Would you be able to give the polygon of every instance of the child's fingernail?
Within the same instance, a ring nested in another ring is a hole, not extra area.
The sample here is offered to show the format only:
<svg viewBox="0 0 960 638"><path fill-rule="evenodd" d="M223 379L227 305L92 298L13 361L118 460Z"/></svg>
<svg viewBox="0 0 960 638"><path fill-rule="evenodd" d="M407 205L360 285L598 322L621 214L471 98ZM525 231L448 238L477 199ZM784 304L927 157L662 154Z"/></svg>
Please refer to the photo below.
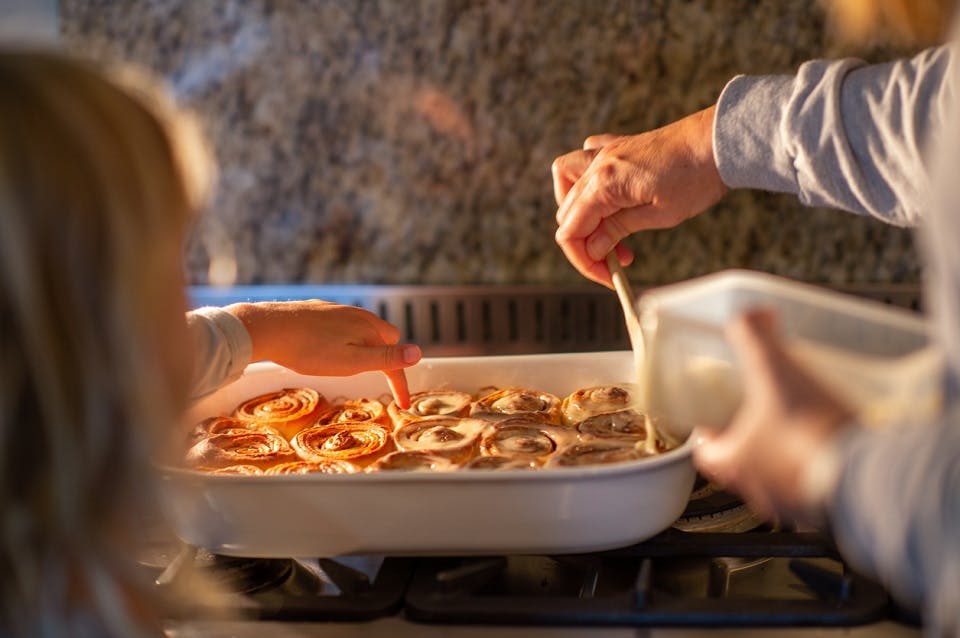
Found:
<svg viewBox="0 0 960 638"><path fill-rule="evenodd" d="M420 349L414 345L404 345L402 349L402 359L404 363L416 363L421 357Z"/></svg>

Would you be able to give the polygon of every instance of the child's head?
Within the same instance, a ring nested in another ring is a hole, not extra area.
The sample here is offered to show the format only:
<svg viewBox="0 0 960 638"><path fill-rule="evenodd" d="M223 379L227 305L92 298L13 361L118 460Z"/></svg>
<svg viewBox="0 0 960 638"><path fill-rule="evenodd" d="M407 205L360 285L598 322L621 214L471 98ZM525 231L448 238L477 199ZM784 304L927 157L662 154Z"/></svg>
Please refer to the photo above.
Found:
<svg viewBox="0 0 960 638"><path fill-rule="evenodd" d="M196 127L159 90L127 71L109 76L91 65L53 53L0 51L0 402L0 503L4 504L0 534L0 582L3 610L0 628L31 611L60 610L73 604L104 611L124 597L108 589L121 569L111 562L111 551L128 536L149 493L149 454L159 428L169 428L182 403L190 369L183 316L185 308L180 253L184 233L210 182L211 166Z"/></svg>

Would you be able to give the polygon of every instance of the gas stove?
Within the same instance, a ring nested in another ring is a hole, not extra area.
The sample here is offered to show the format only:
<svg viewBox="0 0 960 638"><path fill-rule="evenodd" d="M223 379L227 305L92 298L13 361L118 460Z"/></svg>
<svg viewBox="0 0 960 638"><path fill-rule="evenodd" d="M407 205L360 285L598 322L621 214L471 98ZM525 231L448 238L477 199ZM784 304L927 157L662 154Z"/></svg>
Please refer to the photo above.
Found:
<svg viewBox="0 0 960 638"><path fill-rule="evenodd" d="M197 609L195 619L170 624L169 636L214 636L415 635L616 636L681 636L708 633L807 636L915 636L921 633L916 617L896 607L881 587L846 567L830 538L817 530L782 529L777 525L761 524L738 499L699 480L684 515L669 530L634 546L590 554L462 557L406 557L354 556L330 558L259 559L220 556L195 548L156 544L146 549L140 563L154 572L158 588L167 586L187 571L184 566L198 567L233 595L232 622L204 620L205 610Z"/></svg>

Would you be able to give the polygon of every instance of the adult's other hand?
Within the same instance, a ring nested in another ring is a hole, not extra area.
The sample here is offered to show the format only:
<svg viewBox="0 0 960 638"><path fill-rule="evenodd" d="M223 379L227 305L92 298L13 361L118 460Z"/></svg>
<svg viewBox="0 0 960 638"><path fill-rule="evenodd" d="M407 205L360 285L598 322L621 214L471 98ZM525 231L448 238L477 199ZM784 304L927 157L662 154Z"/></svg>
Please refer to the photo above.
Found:
<svg viewBox="0 0 960 638"><path fill-rule="evenodd" d="M777 333L775 317L770 311L747 312L730 326L728 333L742 367L745 388L743 401L732 422L720 432L698 430L694 434L702 439L694 451L694 460L702 474L721 486L739 492L756 513L767 518L782 515L795 519L807 518L817 511L836 478L838 467L831 463L835 437L849 421L850 411L795 362L783 348Z"/></svg>

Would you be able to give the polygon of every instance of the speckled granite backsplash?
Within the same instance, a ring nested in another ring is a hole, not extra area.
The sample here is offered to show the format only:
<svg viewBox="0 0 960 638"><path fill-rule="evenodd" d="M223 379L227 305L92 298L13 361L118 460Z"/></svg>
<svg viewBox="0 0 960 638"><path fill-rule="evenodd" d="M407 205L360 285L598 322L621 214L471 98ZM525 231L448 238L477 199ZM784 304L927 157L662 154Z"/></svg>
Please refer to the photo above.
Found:
<svg viewBox="0 0 960 638"><path fill-rule="evenodd" d="M227 271L235 258L238 283L292 282L473 284L480 283L582 283L553 241L555 207L550 179L550 161L595 132L635 132L658 126L712 103L727 79L737 73L791 72L802 60L832 52L814 3L767 0L378 0L137 0L62 0L60 18L66 47L102 59L138 62L166 76L181 100L199 113L214 144L221 171L218 195L190 241L188 263L192 281L207 283L212 259ZM919 269L910 233L840 212L804 208L788 197L737 191L713 211L672 231L650 232L631 240L640 257L628 274L638 283L665 283L729 267L756 268L808 280L839 283L917 281Z"/></svg>

